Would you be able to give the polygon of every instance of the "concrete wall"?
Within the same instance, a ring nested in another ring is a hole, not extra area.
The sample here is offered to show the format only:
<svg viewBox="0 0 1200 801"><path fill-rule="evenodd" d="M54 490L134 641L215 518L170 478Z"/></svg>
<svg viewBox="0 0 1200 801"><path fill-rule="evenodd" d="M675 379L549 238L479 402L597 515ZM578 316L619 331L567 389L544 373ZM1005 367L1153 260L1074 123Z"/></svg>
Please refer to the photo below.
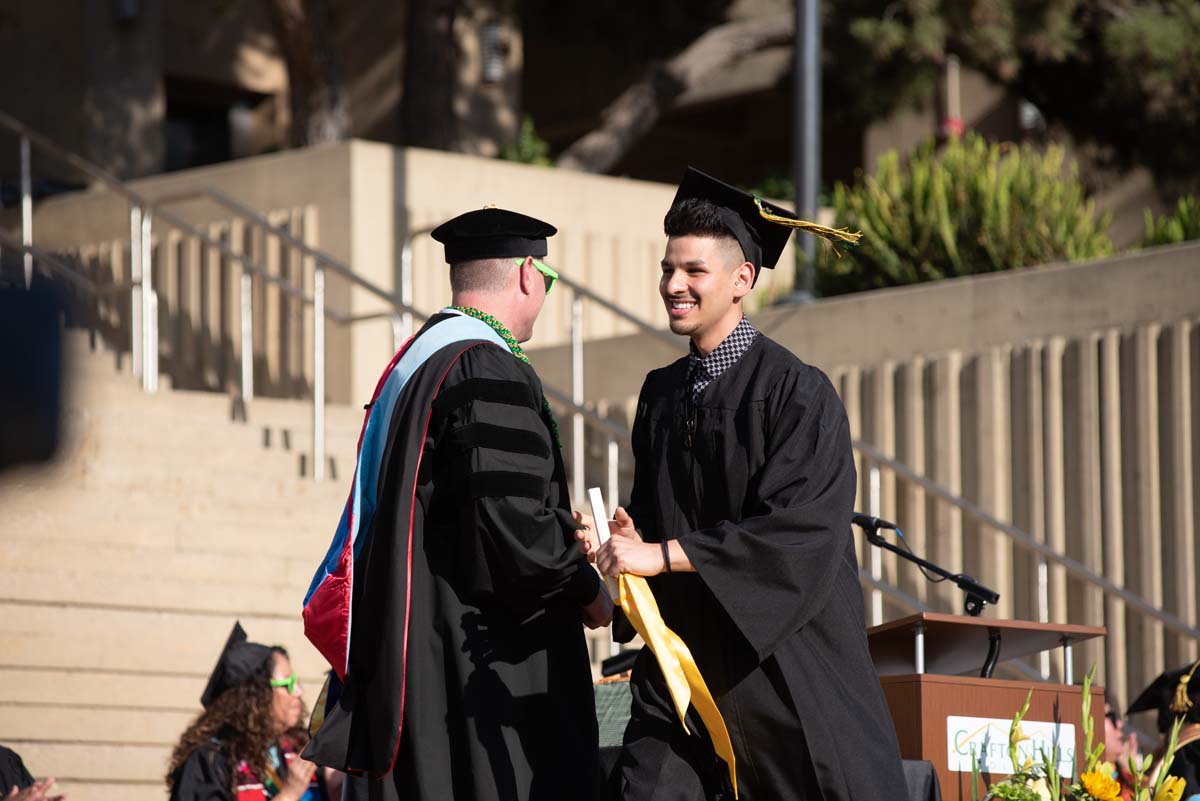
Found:
<svg viewBox="0 0 1200 801"><path fill-rule="evenodd" d="M665 242L660 223L674 193L674 186L573 173L468 156L355 141L332 146L282 153L137 181L132 186L151 200L210 185L286 225L301 238L351 266L356 273L388 291L398 288L400 254L409 232L425 230L457 214L492 203L547 219L560 229L550 241L549 261L564 275L613 300L635 316L655 326L666 327L657 293L658 264ZM164 371L182 387L232 389L239 373L239 265L174 233L161 221L155 223L155 281L160 293L160 330L163 334ZM46 200L35 211L34 242L50 249L79 251L96 274L128 280L128 204L108 193L92 192ZM256 281L256 390L284 396L304 395L311 382L311 312L270 285ZM393 344L389 323L375 320L349 329L329 324L328 397L341 403L369 396ZM312 268L209 202L195 202L170 207L251 255L273 275L288 276L311 289ZM414 235L414 306L422 312L433 313L449 301L448 271L440 247L426 233ZM549 348L569 341L571 292L561 285L550 296L531 345ZM359 316L384 310L383 301L333 275L328 278L329 306ZM593 340L633 332L636 327L601 308L585 304L584 335ZM789 291L793 277L787 269L765 273L754 296L759 301ZM128 343L128 313L120 301L106 309L113 341ZM781 257L781 265L791 263L791 249ZM197 363L195 352L209 353Z"/></svg>

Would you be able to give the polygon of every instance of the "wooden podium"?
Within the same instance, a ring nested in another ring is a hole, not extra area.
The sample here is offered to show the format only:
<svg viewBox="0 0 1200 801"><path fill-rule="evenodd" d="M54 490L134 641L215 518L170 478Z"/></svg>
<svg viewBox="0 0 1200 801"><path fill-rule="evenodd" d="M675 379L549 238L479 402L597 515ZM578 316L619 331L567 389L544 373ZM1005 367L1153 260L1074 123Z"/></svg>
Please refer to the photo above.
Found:
<svg viewBox="0 0 1200 801"><path fill-rule="evenodd" d="M1066 679L1073 681L1072 645L1106 634L1103 627L1047 624L923 612L868 629L868 642L892 716L903 758L932 761L939 777L943 798L953 801L971 799L970 751L978 748L994 756L1007 755L1009 724L1032 687L1033 695L1023 728L1063 733L1067 725L1074 727L1074 739L1059 737L1060 749L1072 748L1078 765L1083 761L1082 701L1080 687L1072 684L1054 684L1029 680L1015 681L989 678L997 663L1062 647ZM1103 742L1103 688L1091 687L1091 710L1096 742ZM984 775L984 782L994 781L1006 774L994 770Z"/></svg>

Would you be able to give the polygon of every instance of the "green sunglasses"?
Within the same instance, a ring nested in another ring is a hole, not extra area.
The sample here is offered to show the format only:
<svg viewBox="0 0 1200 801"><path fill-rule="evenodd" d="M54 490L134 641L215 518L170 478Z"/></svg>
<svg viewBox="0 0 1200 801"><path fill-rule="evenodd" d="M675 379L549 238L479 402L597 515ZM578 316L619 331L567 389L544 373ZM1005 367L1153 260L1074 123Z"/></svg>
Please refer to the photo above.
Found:
<svg viewBox="0 0 1200 801"><path fill-rule="evenodd" d="M286 687L289 695L294 694L295 688L297 681L297 676L294 672L286 678L282 679L278 679L272 678L269 685L273 688Z"/></svg>
<svg viewBox="0 0 1200 801"><path fill-rule="evenodd" d="M536 269L544 276L546 291L547 295L559 277L557 272L536 258L533 258L532 261ZM518 267L524 264L525 259L516 259L515 263Z"/></svg>

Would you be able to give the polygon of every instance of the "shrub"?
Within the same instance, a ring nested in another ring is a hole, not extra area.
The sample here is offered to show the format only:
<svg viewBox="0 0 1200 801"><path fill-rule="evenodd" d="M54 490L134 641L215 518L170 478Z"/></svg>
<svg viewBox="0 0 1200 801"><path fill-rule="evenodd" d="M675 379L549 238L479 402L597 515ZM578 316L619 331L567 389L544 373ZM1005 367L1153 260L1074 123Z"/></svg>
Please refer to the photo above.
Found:
<svg viewBox="0 0 1200 801"><path fill-rule="evenodd" d="M1174 211L1155 220L1149 208L1145 212L1145 232L1142 243L1143 247L1180 243L1186 241L1200 239L1200 199L1194 196L1185 196L1180 198Z"/></svg>
<svg viewBox="0 0 1200 801"><path fill-rule="evenodd" d="M836 185L834 196L835 226L864 232L859 245L838 254L826 248L818 260L818 288L824 295L917 283L958 276L1011 269L1059 261L1076 261L1111 255L1113 248L1108 232L1110 215L1098 217L1077 176L1077 165L1066 162L1062 148L1053 145L1043 151L1030 145L989 144L977 134L969 133L963 138L952 138L940 151L930 139L904 163L894 150L881 158L874 175L861 175L852 186Z"/></svg>

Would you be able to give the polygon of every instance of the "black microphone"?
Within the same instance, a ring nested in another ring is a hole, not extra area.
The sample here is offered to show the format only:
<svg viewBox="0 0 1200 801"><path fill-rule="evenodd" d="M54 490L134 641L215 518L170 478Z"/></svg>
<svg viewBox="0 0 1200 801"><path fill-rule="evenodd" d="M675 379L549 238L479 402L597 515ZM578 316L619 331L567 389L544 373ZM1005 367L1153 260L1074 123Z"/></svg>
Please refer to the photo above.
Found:
<svg viewBox="0 0 1200 801"><path fill-rule="evenodd" d="M897 526L891 522L875 517L856 512L852 514L852 524L869 531L874 531L880 529L898 531Z"/></svg>

